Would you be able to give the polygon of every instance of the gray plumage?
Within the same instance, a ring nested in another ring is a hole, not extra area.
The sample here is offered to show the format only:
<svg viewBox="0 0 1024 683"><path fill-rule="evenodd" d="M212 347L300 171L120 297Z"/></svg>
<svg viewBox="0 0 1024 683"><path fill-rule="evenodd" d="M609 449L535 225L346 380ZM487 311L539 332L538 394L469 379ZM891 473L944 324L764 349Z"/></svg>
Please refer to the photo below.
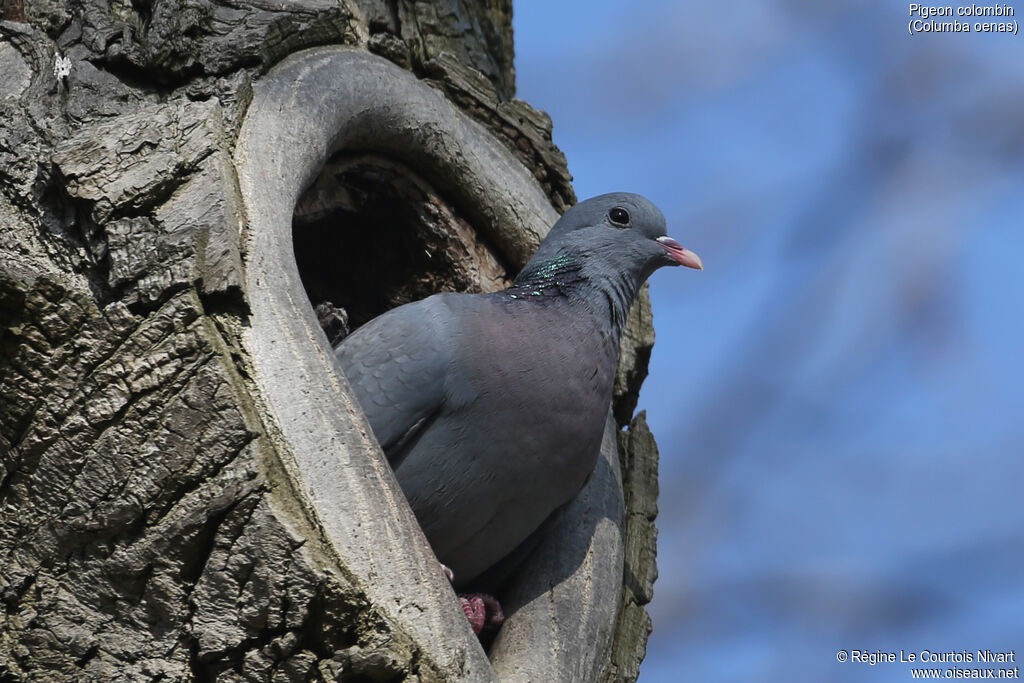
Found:
<svg viewBox="0 0 1024 683"><path fill-rule="evenodd" d="M666 236L665 218L653 204L637 194L615 193L592 198L571 208L556 224L509 289L492 294L440 294L393 309L359 328L336 348L336 354L437 557L454 571L457 586L466 586L516 548L556 509L577 494L594 468L611 399L622 327L639 287L656 268L666 265L701 266L697 256Z"/></svg>

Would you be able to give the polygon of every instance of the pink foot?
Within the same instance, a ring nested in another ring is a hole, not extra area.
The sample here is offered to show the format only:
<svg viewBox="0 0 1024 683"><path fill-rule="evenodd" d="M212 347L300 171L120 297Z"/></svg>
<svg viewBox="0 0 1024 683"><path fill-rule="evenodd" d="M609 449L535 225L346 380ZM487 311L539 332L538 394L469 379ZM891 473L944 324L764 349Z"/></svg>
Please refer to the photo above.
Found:
<svg viewBox="0 0 1024 683"><path fill-rule="evenodd" d="M479 635L484 628L494 629L500 626L504 620L504 615L499 602L493 596L484 593L458 594L462 608L475 634Z"/></svg>

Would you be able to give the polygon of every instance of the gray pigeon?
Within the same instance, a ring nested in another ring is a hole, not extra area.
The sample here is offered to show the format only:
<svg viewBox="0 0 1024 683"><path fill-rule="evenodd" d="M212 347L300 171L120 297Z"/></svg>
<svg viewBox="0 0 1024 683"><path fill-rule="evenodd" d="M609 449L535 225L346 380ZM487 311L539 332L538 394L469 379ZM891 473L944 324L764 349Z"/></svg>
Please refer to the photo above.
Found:
<svg viewBox="0 0 1024 683"><path fill-rule="evenodd" d="M556 508L570 501L584 485L595 465L611 400L622 326L641 285L656 268L673 264L702 269L700 258L666 235L666 219L650 201L636 194L612 193L580 202L561 217L509 289L489 294L442 293L391 310L359 328L336 347L335 353L437 557L454 572L455 587L464 588L521 545Z"/></svg>

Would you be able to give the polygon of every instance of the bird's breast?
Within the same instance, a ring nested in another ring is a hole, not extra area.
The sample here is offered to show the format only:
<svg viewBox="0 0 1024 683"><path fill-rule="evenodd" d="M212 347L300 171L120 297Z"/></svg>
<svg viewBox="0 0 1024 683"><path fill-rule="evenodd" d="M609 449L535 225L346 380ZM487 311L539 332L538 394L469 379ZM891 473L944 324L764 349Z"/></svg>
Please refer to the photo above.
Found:
<svg viewBox="0 0 1024 683"><path fill-rule="evenodd" d="M616 340L590 320L565 314L556 310L496 319L486 315L476 318L466 331L487 343L461 344L471 356L462 358L459 366L473 370L457 382L472 400L465 404L475 417L467 423L479 426L480 433L470 437L503 463L500 475L512 484L520 481L551 487L556 495L568 501L582 485L594 467L611 398L618 350ZM459 393L460 386L453 386L453 394Z"/></svg>

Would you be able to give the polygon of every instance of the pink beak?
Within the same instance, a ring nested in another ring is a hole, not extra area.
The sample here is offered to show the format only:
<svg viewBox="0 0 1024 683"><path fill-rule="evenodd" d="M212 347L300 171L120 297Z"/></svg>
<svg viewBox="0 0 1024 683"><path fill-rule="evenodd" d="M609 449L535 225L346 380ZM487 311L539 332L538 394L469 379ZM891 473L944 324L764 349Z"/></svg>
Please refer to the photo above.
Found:
<svg viewBox="0 0 1024 683"><path fill-rule="evenodd" d="M657 237L656 240L665 250L671 258L681 265L700 270L703 270L703 265L699 256L695 253L686 249L678 242L672 238L667 236Z"/></svg>

